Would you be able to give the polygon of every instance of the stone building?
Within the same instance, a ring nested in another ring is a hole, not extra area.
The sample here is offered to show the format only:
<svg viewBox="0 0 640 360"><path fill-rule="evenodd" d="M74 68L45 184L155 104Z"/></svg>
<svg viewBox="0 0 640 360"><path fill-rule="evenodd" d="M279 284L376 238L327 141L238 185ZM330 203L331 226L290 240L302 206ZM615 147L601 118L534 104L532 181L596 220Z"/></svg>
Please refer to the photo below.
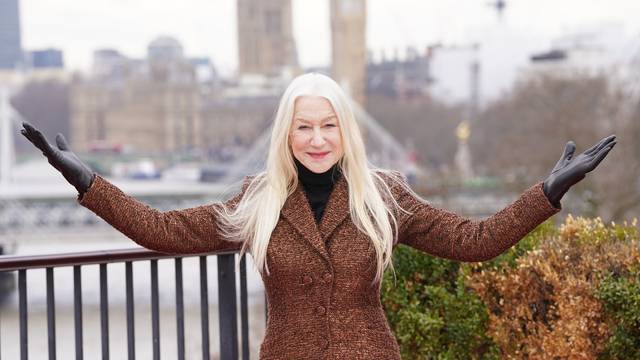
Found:
<svg viewBox="0 0 640 360"><path fill-rule="evenodd" d="M291 0L237 0L237 10L239 75L256 74L267 76L280 76L284 73L299 73L296 47L293 35Z"/></svg>
<svg viewBox="0 0 640 360"><path fill-rule="evenodd" d="M331 0L331 5L332 59L332 76L351 96L354 100L363 105L366 101L366 63L367 59L366 36L366 0Z"/></svg>
<svg viewBox="0 0 640 360"><path fill-rule="evenodd" d="M430 97L430 87L435 81L431 74L431 52L428 46L422 54L415 47L408 47L404 58L401 60L396 52L393 58L389 59L383 54L382 58L374 62L371 56L367 64L367 78L366 87L368 96L383 96L400 99Z"/></svg>
<svg viewBox="0 0 640 360"><path fill-rule="evenodd" d="M200 145L201 120L199 115L200 101L199 89L195 76L194 66L183 57L181 45L173 38L163 37L153 40L148 49L148 58L144 60L130 60L113 50L102 50L95 54L95 69L91 78L75 80L71 88L71 136L72 146L79 151L86 151L105 146L109 147L122 146L137 152L163 152L189 149Z"/></svg>
<svg viewBox="0 0 640 360"><path fill-rule="evenodd" d="M0 0L0 69L12 70L21 67L23 64L22 41L21 32L20 9L18 0Z"/></svg>

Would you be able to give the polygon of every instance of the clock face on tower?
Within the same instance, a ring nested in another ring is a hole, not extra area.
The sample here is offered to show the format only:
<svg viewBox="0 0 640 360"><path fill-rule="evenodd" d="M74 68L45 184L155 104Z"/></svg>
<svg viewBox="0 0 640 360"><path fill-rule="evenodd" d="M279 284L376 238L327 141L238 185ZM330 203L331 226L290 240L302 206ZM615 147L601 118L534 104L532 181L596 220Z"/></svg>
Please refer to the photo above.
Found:
<svg viewBox="0 0 640 360"><path fill-rule="evenodd" d="M338 3L340 7L340 11L342 15L356 15L363 14L364 12L365 0L339 0Z"/></svg>

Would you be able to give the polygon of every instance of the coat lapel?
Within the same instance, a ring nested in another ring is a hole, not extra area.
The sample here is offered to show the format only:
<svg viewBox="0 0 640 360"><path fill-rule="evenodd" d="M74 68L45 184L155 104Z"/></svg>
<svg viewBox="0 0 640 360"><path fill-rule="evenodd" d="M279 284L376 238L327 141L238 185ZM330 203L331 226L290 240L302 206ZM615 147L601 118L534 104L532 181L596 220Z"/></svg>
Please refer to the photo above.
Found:
<svg viewBox="0 0 640 360"><path fill-rule="evenodd" d="M342 221L344 221L349 213L348 184L343 174L338 178L330 195L320 222L319 226L317 225L310 205L302 184L299 181L297 187L293 193L287 199L281 211L282 215L320 255L329 261L327 250L325 245L325 241Z"/></svg>
<svg viewBox="0 0 640 360"><path fill-rule="evenodd" d="M342 173L335 183L327 203L319 225L319 229L323 243L330 236L337 226L341 224L349 214L349 195L348 182Z"/></svg>

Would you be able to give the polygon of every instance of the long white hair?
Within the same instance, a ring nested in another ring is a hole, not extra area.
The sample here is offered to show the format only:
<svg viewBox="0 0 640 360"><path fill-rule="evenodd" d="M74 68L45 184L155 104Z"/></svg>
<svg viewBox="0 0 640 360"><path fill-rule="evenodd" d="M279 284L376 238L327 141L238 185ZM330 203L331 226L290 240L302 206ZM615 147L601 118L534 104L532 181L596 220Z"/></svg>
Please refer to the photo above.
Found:
<svg viewBox="0 0 640 360"><path fill-rule="evenodd" d="M350 214L356 227L369 237L376 251L377 271L372 284L380 281L387 266L393 267L391 257L393 246L397 239L398 225L393 207L400 208L391 192L391 188L384 180L382 175L386 174L388 178L404 187L408 192L413 193L393 171L375 167L367 161L363 138L346 95L336 82L327 76L317 73L308 73L296 77L287 88L281 98L272 128L266 170L255 175L249 183L243 196L234 208L230 208L221 203L218 212L218 225L221 235L231 241L243 241L240 257L249 249L258 271L269 273L266 255L271 235L279 219L280 212L286 200L296 189L298 182L297 170L289 142L289 134L293 119L295 100L301 96L318 96L326 98L331 104L338 119L344 155L337 163L348 184Z"/></svg>

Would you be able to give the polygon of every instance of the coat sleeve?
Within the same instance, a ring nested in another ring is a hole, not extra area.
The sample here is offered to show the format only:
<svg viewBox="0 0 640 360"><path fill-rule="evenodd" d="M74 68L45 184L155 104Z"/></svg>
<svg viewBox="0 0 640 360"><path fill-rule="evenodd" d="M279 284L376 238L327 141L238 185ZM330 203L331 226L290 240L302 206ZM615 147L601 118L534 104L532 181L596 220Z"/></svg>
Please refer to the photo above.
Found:
<svg viewBox="0 0 640 360"><path fill-rule="evenodd" d="M163 212L156 210L128 195L97 174L93 183L83 196L78 195L78 203L92 211L116 229L138 244L149 249L166 253L198 253L216 251L236 251L241 249L243 242L224 240L218 235L214 208L218 203L209 204L192 208ZM246 176L241 191L225 202L227 205L234 206L239 202L249 182Z"/></svg>
<svg viewBox="0 0 640 360"><path fill-rule="evenodd" d="M451 260L467 262L487 261L501 254L518 242L526 235L547 219L561 210L552 205L543 192L542 187L543 182L538 182L521 194L519 198L495 214L484 220L474 220L462 217L448 211L434 207L419 197L404 190L396 190L398 203L413 214L400 214L398 242L435 256ZM406 185L406 178L402 177Z"/></svg>

